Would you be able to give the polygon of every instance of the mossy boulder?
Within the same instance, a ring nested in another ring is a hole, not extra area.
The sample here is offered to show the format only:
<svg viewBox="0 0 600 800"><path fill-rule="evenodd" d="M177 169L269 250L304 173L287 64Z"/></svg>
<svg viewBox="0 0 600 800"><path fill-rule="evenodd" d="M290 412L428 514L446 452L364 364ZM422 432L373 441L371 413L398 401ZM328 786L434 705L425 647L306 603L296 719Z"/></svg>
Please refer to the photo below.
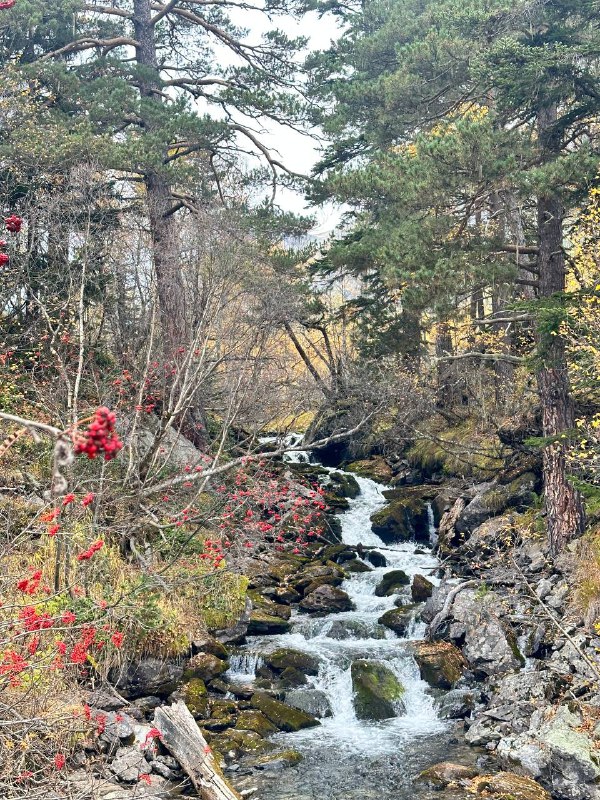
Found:
<svg viewBox="0 0 600 800"><path fill-rule="evenodd" d="M379 720L391 718L397 716L399 711L404 710L402 699L404 688L396 676L389 668L377 661L361 660L352 663L351 670L352 684L354 695L353 700L356 714L359 719L372 720Z"/></svg>
<svg viewBox="0 0 600 800"><path fill-rule="evenodd" d="M528 472L519 476L508 484L488 483L480 485L479 490L475 496L466 506L456 521L456 530L461 533L470 533L491 517L498 516L508 509L525 510L535 502L535 489L539 483L537 477L534 473Z"/></svg>
<svg viewBox="0 0 600 800"><path fill-rule="evenodd" d="M268 736L274 733L278 730L267 718L262 712L252 709L248 709L239 713L235 727L240 730L244 730L253 731L264 737Z"/></svg>
<svg viewBox="0 0 600 800"><path fill-rule="evenodd" d="M300 604L300 608L305 611L312 614L323 614L349 611L354 609L354 604L346 592L338 588L328 585L322 585L303 598Z"/></svg>
<svg viewBox="0 0 600 800"><path fill-rule="evenodd" d="M330 491L325 491L323 495L323 499L329 509L335 513L348 510L350 506L347 498L336 494Z"/></svg>
<svg viewBox="0 0 600 800"><path fill-rule="evenodd" d="M276 745L270 742L254 731L231 728L224 732L218 733L208 731L206 737L210 746L215 752L220 754L227 763L249 754L263 754L276 750Z"/></svg>
<svg viewBox="0 0 600 800"><path fill-rule="evenodd" d="M183 675L184 679L189 681L198 678L204 681L209 681L226 672L229 667L229 663L210 653L201 652L191 657L185 667Z"/></svg>
<svg viewBox="0 0 600 800"><path fill-rule="evenodd" d="M256 692L250 701L253 708L259 711L276 727L281 731L290 732L295 732L307 728L313 727L320 724L318 719L308 714L271 697L265 693L261 692Z"/></svg>
<svg viewBox="0 0 600 800"><path fill-rule="evenodd" d="M386 493L391 502L371 516L372 531L388 544L415 539L419 541L429 541L430 529L427 501L423 494L415 489L401 489Z"/></svg>
<svg viewBox="0 0 600 800"><path fill-rule="evenodd" d="M359 559L354 559L344 563L344 568L347 572L354 573L359 573L370 572L372 568Z"/></svg>
<svg viewBox="0 0 600 800"><path fill-rule="evenodd" d="M411 587L411 593L413 601L416 603L424 602L432 596L434 584L425 577L419 574L414 574L413 581Z"/></svg>
<svg viewBox="0 0 600 800"><path fill-rule="evenodd" d="M329 474L328 489L330 492L344 498L355 499L360 493L360 485L353 475L346 474L339 472L333 472Z"/></svg>
<svg viewBox="0 0 600 800"><path fill-rule="evenodd" d="M262 595L273 602L278 605L289 605L293 603L298 603L302 597L296 590L289 586L277 586L275 587L268 587L262 590Z"/></svg>
<svg viewBox="0 0 600 800"><path fill-rule="evenodd" d="M344 544L335 544L326 546L323 550L319 552L319 556L324 562L331 561L335 563L341 563L344 561L350 560L356 557L356 549Z"/></svg>
<svg viewBox="0 0 600 800"><path fill-rule="evenodd" d="M317 675L319 668L319 659L307 653L287 648L281 648L264 657L265 663L275 671L282 672L287 668L292 668L297 669L308 675Z"/></svg>
<svg viewBox="0 0 600 800"><path fill-rule="evenodd" d="M415 605L405 605L401 607L392 609L386 612L378 619L378 623L393 631L399 636L405 636L408 631L414 615Z"/></svg>
<svg viewBox="0 0 600 800"><path fill-rule="evenodd" d="M342 583L346 576L344 569L333 561L329 561L324 564L314 564L303 570L298 577L292 580L291 583L295 590L305 595L309 586L315 587L311 591L318 586L327 584L333 586L338 586Z"/></svg>
<svg viewBox="0 0 600 800"><path fill-rule="evenodd" d="M264 596L259 590L248 590L248 596L252 603L254 610L259 610L273 617L279 617L285 620L289 620L291 615L291 610L288 604L280 604L275 602Z"/></svg>
<svg viewBox="0 0 600 800"><path fill-rule="evenodd" d="M276 635L288 632L290 629L290 623L280 617L273 616L260 609L254 609L251 613L248 628L248 635Z"/></svg>
<svg viewBox="0 0 600 800"><path fill-rule="evenodd" d="M456 646L447 642L423 642L416 643L414 654L415 659L419 667L421 678L434 688L447 689L452 689L462 676L467 666L466 661L461 652Z"/></svg>
<svg viewBox="0 0 600 800"><path fill-rule="evenodd" d="M403 570L392 570L384 575L381 581L377 585L375 589L375 595L378 597L390 596L401 591L404 586L408 586L410 583L410 578Z"/></svg>
<svg viewBox="0 0 600 800"><path fill-rule="evenodd" d="M441 762L430 767L419 774L416 780L419 783L423 783L432 788L440 790L449 787L454 787L463 786L478 775L479 771L475 768L449 762Z"/></svg>
<svg viewBox="0 0 600 800"><path fill-rule="evenodd" d="M192 650L193 654L201 652L210 654L217 657L222 660L226 661L228 658L228 651L225 645L215 638L207 634L202 637L197 637L192 643Z"/></svg>
<svg viewBox="0 0 600 800"><path fill-rule="evenodd" d="M393 477L393 471L391 467L382 456L375 456L371 458L354 461L347 465L346 470L362 477L368 478L377 482L385 484L389 484Z"/></svg>
<svg viewBox="0 0 600 800"><path fill-rule="evenodd" d="M179 691L183 700L195 719L206 719L209 715L209 705L208 692L204 681L199 678L194 678L183 685Z"/></svg>
<svg viewBox="0 0 600 800"><path fill-rule="evenodd" d="M533 779L510 772L500 772L493 775L485 775L473 779L471 783L471 790L477 793L500 800L551 800L551 794Z"/></svg>

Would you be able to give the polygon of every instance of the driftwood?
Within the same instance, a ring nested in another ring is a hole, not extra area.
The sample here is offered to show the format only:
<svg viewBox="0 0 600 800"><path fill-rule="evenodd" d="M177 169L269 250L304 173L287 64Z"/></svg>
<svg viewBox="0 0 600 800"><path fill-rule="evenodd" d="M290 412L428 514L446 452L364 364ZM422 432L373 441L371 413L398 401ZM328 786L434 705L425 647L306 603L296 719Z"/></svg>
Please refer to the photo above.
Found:
<svg viewBox="0 0 600 800"><path fill-rule="evenodd" d="M223 777L216 763L213 755L190 712L184 702L180 701L169 707L159 707L155 710L154 723L161 733L161 741L179 763L190 779L201 800L241 800L241 795L231 788Z"/></svg>

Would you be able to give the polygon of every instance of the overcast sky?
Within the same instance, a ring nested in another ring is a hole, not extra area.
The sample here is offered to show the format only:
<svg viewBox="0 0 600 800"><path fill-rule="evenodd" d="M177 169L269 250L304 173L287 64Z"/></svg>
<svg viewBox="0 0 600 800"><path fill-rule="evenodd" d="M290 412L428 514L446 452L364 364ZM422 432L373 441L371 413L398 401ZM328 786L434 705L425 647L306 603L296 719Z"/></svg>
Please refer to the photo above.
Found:
<svg viewBox="0 0 600 800"><path fill-rule="evenodd" d="M289 17L277 17L271 25L263 15L247 11L235 16L234 22L250 30L249 40L258 38L266 31L273 27L283 30L289 37L304 36L309 39L307 51L324 50L338 37L340 32L333 17L319 18L315 12L309 12L300 20ZM319 143L309 136L305 136L268 120L260 140L268 147L279 154L282 162L296 172L307 175L319 158ZM323 235L332 231L339 221L340 211L332 206L316 211L307 207L303 195L287 190L278 189L277 202L283 209L300 213L308 213L316 217L317 222L313 234Z"/></svg>

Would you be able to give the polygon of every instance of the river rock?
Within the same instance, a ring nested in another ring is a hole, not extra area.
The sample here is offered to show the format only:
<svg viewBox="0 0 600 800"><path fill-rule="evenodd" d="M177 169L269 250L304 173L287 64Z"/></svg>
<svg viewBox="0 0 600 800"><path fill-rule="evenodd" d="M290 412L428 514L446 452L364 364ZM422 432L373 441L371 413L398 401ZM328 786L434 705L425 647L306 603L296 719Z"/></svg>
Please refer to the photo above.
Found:
<svg viewBox="0 0 600 800"><path fill-rule="evenodd" d="M201 652L210 654L226 662L228 658L228 651L224 644L213 636L207 635L200 637L196 637L192 644L192 654L194 655Z"/></svg>
<svg viewBox="0 0 600 800"><path fill-rule="evenodd" d="M375 589L375 595L378 597L390 596L399 592L405 586L410 585L410 579L404 571L400 570L392 570L384 575L382 579Z"/></svg>
<svg viewBox="0 0 600 800"><path fill-rule="evenodd" d="M434 789L444 789L450 786L463 786L480 773L477 769L450 762L441 762L430 767L419 774L416 781L427 785Z"/></svg>
<svg viewBox="0 0 600 800"><path fill-rule="evenodd" d="M480 776L472 781L472 785L476 793L502 800L551 800L551 795L538 783L533 779L510 772L500 772L493 775Z"/></svg>
<svg viewBox="0 0 600 800"><path fill-rule="evenodd" d="M300 763L303 757L298 751L292 750L286 750L259 757L251 763L253 767L258 770L277 771L290 766L294 766Z"/></svg>
<svg viewBox="0 0 600 800"><path fill-rule="evenodd" d="M160 697L166 697L177 688L183 677L184 668L182 662L149 657L140 659L134 664L129 664L123 669L116 682L116 686L120 693L129 699L151 695L156 695Z"/></svg>
<svg viewBox="0 0 600 800"><path fill-rule="evenodd" d="M181 697L196 720L201 719L206 719L209 715L209 707L208 692L205 684L203 680L199 678L195 678L184 684L175 694Z"/></svg>
<svg viewBox="0 0 600 800"><path fill-rule="evenodd" d="M137 723L135 719L125 713L112 711L105 714L105 721L104 728L98 737L98 745L103 752L114 753L121 745L133 745L135 738L135 730Z"/></svg>
<svg viewBox="0 0 600 800"><path fill-rule="evenodd" d="M449 689L453 688L463 675L467 665L463 655L457 647L447 642L416 642L414 656L420 670L421 678L434 688Z"/></svg>
<svg viewBox="0 0 600 800"><path fill-rule="evenodd" d="M229 627L222 629L217 629L212 631L216 639L225 645L230 644L242 644L247 634L252 610L252 601L247 597L244 608L237 622Z"/></svg>
<svg viewBox="0 0 600 800"><path fill-rule="evenodd" d="M121 781L128 783L137 783L142 775L147 775L151 772L151 768L147 761L143 752L137 748L130 747L120 749L119 753L109 765L111 772Z"/></svg>
<svg viewBox="0 0 600 800"><path fill-rule="evenodd" d="M344 563L344 568L347 572L354 573L361 573L370 572L372 568L359 559L354 559Z"/></svg>
<svg viewBox="0 0 600 800"><path fill-rule="evenodd" d="M333 621L325 634L329 638L339 640L370 638L380 639L385 638L385 633L380 626L374 624L370 621L358 619L338 619Z"/></svg>
<svg viewBox="0 0 600 800"><path fill-rule="evenodd" d="M374 567L387 567L387 560L383 554L376 550L372 550L367 553L365 557Z"/></svg>
<svg viewBox="0 0 600 800"><path fill-rule="evenodd" d="M469 716L473 712L478 701L479 694L469 689L455 689L447 692L440 698L436 702L439 715L442 719L463 719Z"/></svg>
<svg viewBox="0 0 600 800"><path fill-rule="evenodd" d="M516 478L508 484L504 485L495 482L485 483L475 487L476 492L475 496L466 506L456 521L455 526L457 531L464 533L470 533L489 518L499 515L507 509L512 508L523 510L531 505L535 499L534 490L537 484L536 474L528 472Z"/></svg>
<svg viewBox="0 0 600 800"><path fill-rule="evenodd" d="M319 668L319 659L316 657L307 653L289 648L280 648L264 657L265 664L277 672L282 672L287 668L293 668L299 670L307 675L317 675Z"/></svg>
<svg viewBox="0 0 600 800"><path fill-rule="evenodd" d="M389 668L377 661L361 660L352 663L351 669L352 683L354 695L354 706L358 719L381 720L397 716L399 710L404 711L402 700L404 688L394 673Z"/></svg>
<svg viewBox="0 0 600 800"><path fill-rule="evenodd" d="M414 574L411 590L412 599L416 603L425 602L432 595L434 584L426 578L419 574Z"/></svg>
<svg viewBox="0 0 600 800"><path fill-rule="evenodd" d="M338 472L330 472L327 488L332 492L342 497L354 499L360 494L360 486L354 475Z"/></svg>
<svg viewBox="0 0 600 800"><path fill-rule="evenodd" d="M279 729L270 722L268 718L260 711L249 709L239 713L235 726L236 729L253 731L264 737L268 736L275 732Z"/></svg>
<svg viewBox="0 0 600 800"><path fill-rule="evenodd" d="M586 732L581 713L572 711L564 705L557 708L552 707L540 709L533 714L529 730L516 736L507 736L501 739L497 749L498 757L503 765L537 779L556 796L568 800L597 800L599 794L600 768L596 741Z"/></svg>
<svg viewBox="0 0 600 800"><path fill-rule="evenodd" d="M190 658L185 667L184 676L185 680L191 680L198 678L205 682L217 677L227 671L229 664L211 653L205 652L200 652Z"/></svg>
<svg viewBox="0 0 600 800"><path fill-rule="evenodd" d="M324 585L317 588L303 599L300 604L300 608L312 614L321 614L334 613L353 610L354 604L346 592L338 588L328 585Z"/></svg>
<svg viewBox="0 0 600 800"><path fill-rule="evenodd" d="M306 689L293 689L285 693L285 700L287 704L302 711L316 718L322 718L332 716L332 711L330 703L326 694L318 689Z"/></svg>
<svg viewBox="0 0 600 800"><path fill-rule="evenodd" d="M358 460L350 463L347 467L348 471L360 476L373 480L379 483L389 484L393 476L393 471L391 467L382 456L375 456L369 459Z"/></svg>
<svg viewBox="0 0 600 800"><path fill-rule="evenodd" d="M277 586L275 587L268 587L262 590L263 596L271 600L278 605L288 605L299 602L302 595L290 586Z"/></svg>
<svg viewBox="0 0 600 800"><path fill-rule="evenodd" d="M260 609L253 609L246 632L250 635L276 635L288 632L290 628L290 623L280 617L273 616Z"/></svg>
<svg viewBox="0 0 600 800"><path fill-rule="evenodd" d="M414 615L415 605L404 605L404 606L386 611L378 620L378 623L392 630L399 636L406 636Z"/></svg>
<svg viewBox="0 0 600 800"><path fill-rule="evenodd" d="M262 692L256 692L253 696L251 700L252 707L262 712L267 719L281 731L294 732L306 728L313 727L320 724L318 719L300 710L275 699Z"/></svg>

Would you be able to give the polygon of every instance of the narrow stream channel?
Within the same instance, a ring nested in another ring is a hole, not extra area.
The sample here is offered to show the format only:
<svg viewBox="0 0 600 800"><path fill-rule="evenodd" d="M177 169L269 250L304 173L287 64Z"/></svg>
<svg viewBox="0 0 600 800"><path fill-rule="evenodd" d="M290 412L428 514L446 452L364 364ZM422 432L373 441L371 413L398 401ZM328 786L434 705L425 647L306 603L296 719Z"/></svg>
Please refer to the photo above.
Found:
<svg viewBox="0 0 600 800"><path fill-rule="evenodd" d="M416 619L404 640L376 622L386 610L393 608L396 597L376 598L374 590L384 574L393 569L401 569L411 576L418 573L431 577L438 562L429 549L411 542L387 547L371 530L370 516L387 503L381 492L387 487L368 479L357 477L361 491L341 517L343 543L378 547L387 560L387 566L352 575L341 585L355 603L355 610L317 618L295 612L291 632L278 636L250 637L242 652L232 659L230 677L238 682L251 683L261 655L283 647L303 651L318 657L321 663L318 675L309 679L309 685L293 692L311 692L331 708L331 716L324 718L320 727L276 737L278 744L301 752L303 760L298 766L274 773L266 771L234 779L239 788L256 789L252 796L258 800L352 800L371 798L386 800L430 795L428 790L415 791L411 778L422 769L439 760L460 759L458 742L454 739L450 726L439 718L428 686L420 678L418 668L410 653L410 640L423 638L425 625ZM350 667L353 661L366 658L383 662L395 672L405 688L406 714L384 722L369 722L357 719L354 709ZM406 588L406 602L410 602L410 587Z"/></svg>

